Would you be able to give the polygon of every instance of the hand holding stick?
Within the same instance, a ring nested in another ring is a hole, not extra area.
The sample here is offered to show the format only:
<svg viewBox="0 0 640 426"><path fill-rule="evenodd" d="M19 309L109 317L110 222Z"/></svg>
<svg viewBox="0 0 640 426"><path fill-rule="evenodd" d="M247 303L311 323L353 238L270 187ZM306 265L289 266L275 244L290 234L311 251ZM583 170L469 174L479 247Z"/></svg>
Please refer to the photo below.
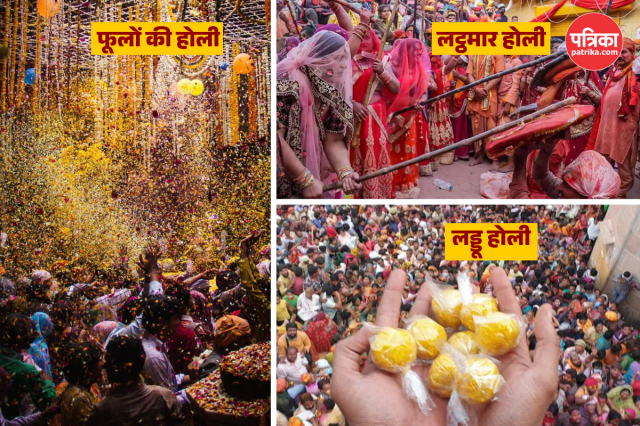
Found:
<svg viewBox="0 0 640 426"><path fill-rule="evenodd" d="M563 101L551 105L527 116L521 118L494 128L488 131L463 140L448 146L417 157L407 161L388 167L383 168L359 178L360 183L392 172L425 161L470 144L476 141L481 140L499 133L513 128L546 114L550 113L568 105L576 103L576 97L570 97ZM323 192L341 188L343 183L339 182L324 187ZM415 105L409 108L414 109Z"/></svg>

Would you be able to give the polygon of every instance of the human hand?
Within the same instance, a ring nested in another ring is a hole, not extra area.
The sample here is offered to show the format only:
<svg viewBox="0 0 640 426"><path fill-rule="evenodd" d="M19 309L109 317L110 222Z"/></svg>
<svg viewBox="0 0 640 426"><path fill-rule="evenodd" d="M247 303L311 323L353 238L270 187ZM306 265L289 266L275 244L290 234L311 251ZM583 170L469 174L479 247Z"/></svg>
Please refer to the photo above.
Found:
<svg viewBox="0 0 640 426"><path fill-rule="evenodd" d="M369 25L373 17L373 14L369 11L365 9L360 9L362 10L359 10L360 21L364 24Z"/></svg>
<svg viewBox="0 0 640 426"><path fill-rule="evenodd" d="M523 338L515 349L506 355L499 357L501 374L507 382L497 401L475 408L476 423L485 426L497 426L511 423L509 419L520 418L519 426L536 426L541 424L545 411L553 399L557 388L557 359L559 351L559 341L551 320L551 305L545 304L538 311L535 330L537 341L535 360L530 359L527 339ZM425 424L425 418L416 404L404 396L401 385L401 375L384 373L369 362L360 373L360 355L369 350L370 329L365 327L352 337L341 342L336 347L332 388L332 395L351 425ZM402 270L393 270L378 309L376 327L398 327L401 299L407 276ZM514 314L522 319L520 307L504 270L492 265L491 278L501 311ZM422 286L408 317L430 315L431 297L427 286ZM431 425L447 425L447 401L432 394L436 406L430 414ZM429 366L419 364L412 369L423 378L427 376ZM521 415L522 411L529 414L525 419Z"/></svg>
<svg viewBox="0 0 640 426"><path fill-rule="evenodd" d="M384 67L382 63L379 59L375 59L373 63L373 69L376 74L380 75L385 71Z"/></svg>
<svg viewBox="0 0 640 426"><path fill-rule="evenodd" d="M368 113L367 108L366 108L360 103L354 101L353 103L353 107L354 115L358 121L363 121L367 119Z"/></svg>
<svg viewBox="0 0 640 426"><path fill-rule="evenodd" d="M283 22L287 23L289 20L287 13L283 10L279 12L278 16Z"/></svg>
<svg viewBox="0 0 640 426"><path fill-rule="evenodd" d="M487 92L484 88L480 87L477 87L474 89L475 93L475 99L479 100L483 99L487 96Z"/></svg>
<svg viewBox="0 0 640 426"><path fill-rule="evenodd" d="M314 199L323 198L323 187L322 182L317 179L314 179L313 183L302 191L303 198L310 199Z"/></svg>
<svg viewBox="0 0 640 426"><path fill-rule="evenodd" d="M358 183L359 176L357 172L353 172L345 177L342 181L343 185L342 188L344 193L348 195L348 194L352 194L362 189L362 184Z"/></svg>
<svg viewBox="0 0 640 426"><path fill-rule="evenodd" d="M136 264L139 270L147 277L158 270L157 261L159 257L160 253L158 246L148 246L145 251L144 256L141 254Z"/></svg>
<svg viewBox="0 0 640 426"><path fill-rule="evenodd" d="M508 117L511 112L511 105L509 102L505 102L503 106L503 116Z"/></svg>

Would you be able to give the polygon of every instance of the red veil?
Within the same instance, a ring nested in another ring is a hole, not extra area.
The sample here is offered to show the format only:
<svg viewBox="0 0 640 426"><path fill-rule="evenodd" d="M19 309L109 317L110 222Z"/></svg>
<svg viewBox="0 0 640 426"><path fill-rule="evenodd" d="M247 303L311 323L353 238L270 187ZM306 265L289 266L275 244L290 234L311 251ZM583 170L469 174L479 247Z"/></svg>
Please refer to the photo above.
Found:
<svg viewBox="0 0 640 426"><path fill-rule="evenodd" d="M383 96L387 101L387 114L390 115L402 109L415 104L428 89L430 77L431 67L428 50L425 45L416 39L400 39L395 42L393 49L390 53L390 63L394 72L400 83L400 89L398 94L392 94L383 88Z"/></svg>
<svg viewBox="0 0 640 426"><path fill-rule="evenodd" d="M373 71L373 65L365 70L355 82L353 86L353 100L357 102L362 103L364 99L368 85L370 79ZM374 31L370 29L368 35L363 41L372 41L372 46L364 46L361 44L355 56L363 55L376 57L379 51L381 43ZM357 70L358 66L355 60L353 60L353 70ZM383 58L387 53L383 52Z"/></svg>

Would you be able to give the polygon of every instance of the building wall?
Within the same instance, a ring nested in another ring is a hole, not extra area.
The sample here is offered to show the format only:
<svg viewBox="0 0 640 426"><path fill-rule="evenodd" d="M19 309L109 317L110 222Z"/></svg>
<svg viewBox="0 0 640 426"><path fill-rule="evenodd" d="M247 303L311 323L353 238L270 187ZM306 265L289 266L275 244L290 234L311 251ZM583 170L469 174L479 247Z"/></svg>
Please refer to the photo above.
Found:
<svg viewBox="0 0 640 426"><path fill-rule="evenodd" d="M611 13L612 17L620 19L619 22L623 36L635 39L640 38L638 32L640 29L640 6L634 5L635 9L630 11L616 12ZM510 21L512 16L518 16L520 22L524 22L529 21L535 17L534 6L551 5L556 4L557 0L551 1L528 2L521 0L515 0L511 9L507 14ZM551 19L552 23L572 18L561 17ZM506 5L509 0L503 1ZM569 4L570 0L566 3Z"/></svg>
<svg viewBox="0 0 640 426"><path fill-rule="evenodd" d="M636 205L622 206L618 205L609 207L605 220L610 221L613 231L614 240L612 244L605 245L602 238L597 239L590 261L590 266L598 269L598 278L595 285L611 298L616 284L612 280L624 271L629 271L640 280L640 206ZM640 326L640 291L634 290L619 308L627 320L633 323L636 327Z"/></svg>

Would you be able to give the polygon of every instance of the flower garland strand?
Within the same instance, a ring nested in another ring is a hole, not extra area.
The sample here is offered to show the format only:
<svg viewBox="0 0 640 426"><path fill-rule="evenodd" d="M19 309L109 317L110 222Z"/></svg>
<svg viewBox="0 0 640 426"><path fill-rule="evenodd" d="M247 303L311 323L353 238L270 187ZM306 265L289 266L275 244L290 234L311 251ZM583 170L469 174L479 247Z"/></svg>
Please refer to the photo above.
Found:
<svg viewBox="0 0 640 426"><path fill-rule="evenodd" d="M27 36L28 0L23 0L22 5L22 14L21 43L20 66L20 70L18 74L18 87L16 99L16 110L20 109L24 90L24 79L26 67L27 53Z"/></svg>
<svg viewBox="0 0 640 426"><path fill-rule="evenodd" d="M238 81L238 75L233 69L231 81L230 106L231 121L230 119L231 143L233 145L239 143L240 139L239 124ZM232 51L232 57L235 59L239 53L239 44L234 41Z"/></svg>
<svg viewBox="0 0 640 426"><path fill-rule="evenodd" d="M6 78L8 70L8 57L4 57L2 60L2 71L0 77L0 108L3 113L6 111L7 83L7 79ZM6 6L5 11L4 44L9 45L10 16L10 7Z"/></svg>
<svg viewBox="0 0 640 426"><path fill-rule="evenodd" d="M41 45L41 20L39 15L36 15L37 19L36 32L36 45L35 70L35 77L33 86L32 113L35 115L38 102L38 90L40 82L40 67Z"/></svg>
<svg viewBox="0 0 640 426"><path fill-rule="evenodd" d="M16 75L17 71L16 62L16 57L18 44L17 40L19 20L18 21L19 9L19 1L15 1L14 12L14 17L12 37L12 46L10 62L10 70L9 77L10 81L9 94L9 106L11 109L14 105L15 97L15 93L14 91L16 78L20 78Z"/></svg>

